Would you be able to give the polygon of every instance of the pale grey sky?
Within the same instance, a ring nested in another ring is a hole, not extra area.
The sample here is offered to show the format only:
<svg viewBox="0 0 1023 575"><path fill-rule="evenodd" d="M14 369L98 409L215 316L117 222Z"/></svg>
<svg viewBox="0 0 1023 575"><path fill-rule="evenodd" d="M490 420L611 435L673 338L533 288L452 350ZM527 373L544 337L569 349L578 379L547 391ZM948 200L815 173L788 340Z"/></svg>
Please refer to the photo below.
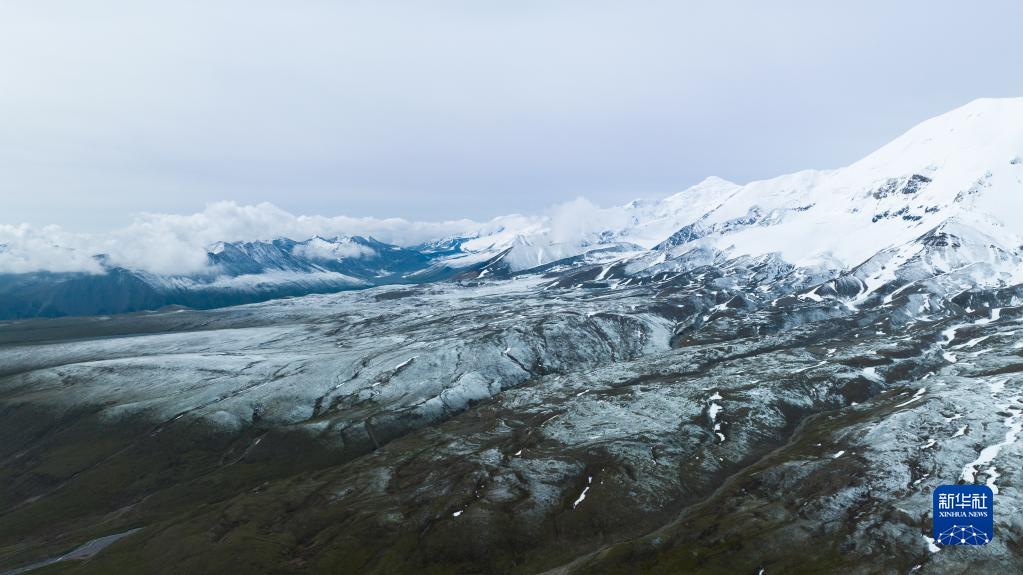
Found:
<svg viewBox="0 0 1023 575"><path fill-rule="evenodd" d="M98 0L0 0L0 223L58 224L85 232L124 226L136 211L191 213L214 201L271 202L291 213L443 219L466 217L481 220L509 212L529 212L582 195L604 206L677 192L711 174L742 182L806 168L826 168L849 164L918 122L980 97L1023 95L1023 43L1018 39L1023 6L1020 2L903 1L523 2L448 1L364 2L218 0L157 2Z"/></svg>

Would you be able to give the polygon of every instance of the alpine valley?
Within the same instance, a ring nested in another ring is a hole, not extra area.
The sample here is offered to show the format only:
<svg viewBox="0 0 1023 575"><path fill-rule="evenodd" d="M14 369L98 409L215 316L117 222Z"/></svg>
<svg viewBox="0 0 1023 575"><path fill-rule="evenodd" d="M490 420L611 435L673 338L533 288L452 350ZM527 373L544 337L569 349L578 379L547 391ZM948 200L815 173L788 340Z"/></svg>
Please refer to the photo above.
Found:
<svg viewBox="0 0 1023 575"><path fill-rule="evenodd" d="M1007 573L1023 571L1023 183L1023 98L978 100L919 125L848 168L796 173L740 186L714 177L668 198L594 210L588 223L556 216L510 216L461 234L405 246L354 235L221 242L205 247L205 267L189 273L160 273L88 252L92 271L35 271L0 274L0 573L818 573ZM996 493L994 541L982 547L943 547L931 539L931 491L949 483L986 484ZM18 257L15 246L6 246L0 257Z"/></svg>

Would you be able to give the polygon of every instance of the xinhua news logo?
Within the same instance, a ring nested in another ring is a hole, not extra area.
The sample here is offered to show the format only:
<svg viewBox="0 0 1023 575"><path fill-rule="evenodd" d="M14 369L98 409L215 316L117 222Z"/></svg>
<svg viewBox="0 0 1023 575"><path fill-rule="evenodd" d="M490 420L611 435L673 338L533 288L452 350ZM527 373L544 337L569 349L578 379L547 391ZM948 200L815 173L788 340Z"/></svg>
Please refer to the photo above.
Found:
<svg viewBox="0 0 1023 575"><path fill-rule="evenodd" d="M993 518L994 498L992 490L984 485L943 485L936 488L933 494L933 535L935 542L944 545L985 545L993 539Z"/></svg>

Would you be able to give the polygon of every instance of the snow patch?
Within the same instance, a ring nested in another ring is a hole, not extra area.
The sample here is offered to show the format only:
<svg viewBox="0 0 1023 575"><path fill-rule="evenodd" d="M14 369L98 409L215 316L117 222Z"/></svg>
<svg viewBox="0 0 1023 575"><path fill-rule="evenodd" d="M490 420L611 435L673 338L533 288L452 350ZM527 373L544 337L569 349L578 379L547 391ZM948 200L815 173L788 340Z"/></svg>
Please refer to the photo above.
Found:
<svg viewBox="0 0 1023 575"><path fill-rule="evenodd" d="M590 489L590 484L592 484L592 476L588 476L587 480L587 484L582 491L576 500L572 503L572 509L574 509L585 500L589 489Z"/></svg>
<svg viewBox="0 0 1023 575"><path fill-rule="evenodd" d="M912 398L907 401L902 403L895 406L895 408L899 408L904 407L913 403L921 398L928 389L921 387L916 392Z"/></svg>
<svg viewBox="0 0 1023 575"><path fill-rule="evenodd" d="M962 481L969 483L974 483L978 471L978 467L990 464L999 454L1001 449L1016 442L1020 433L1023 429L1023 418L1020 409L1006 405L1002 408L1010 414L1003 421L1004 426L1008 428L1001 442L985 447L974 461L964 466L961 476Z"/></svg>

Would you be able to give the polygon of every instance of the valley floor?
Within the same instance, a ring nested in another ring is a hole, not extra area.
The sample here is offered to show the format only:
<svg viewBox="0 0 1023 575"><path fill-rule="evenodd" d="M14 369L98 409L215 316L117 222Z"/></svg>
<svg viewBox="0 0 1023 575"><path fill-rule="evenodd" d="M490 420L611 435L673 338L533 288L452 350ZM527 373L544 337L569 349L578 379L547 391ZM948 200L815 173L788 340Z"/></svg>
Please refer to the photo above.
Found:
<svg viewBox="0 0 1023 575"><path fill-rule="evenodd" d="M72 319L7 322L0 332L0 574L38 564L40 573L900 573L1018 572L1023 569L1023 444L1023 308L1014 288L977 292L930 315L909 314L920 302L910 293L854 307L833 300L762 293L762 301L736 298L695 275L667 283L556 288L538 276L471 286L429 284L282 300L234 308ZM984 482L996 491L995 540L985 547L941 547L930 540L931 493L938 484Z"/></svg>

